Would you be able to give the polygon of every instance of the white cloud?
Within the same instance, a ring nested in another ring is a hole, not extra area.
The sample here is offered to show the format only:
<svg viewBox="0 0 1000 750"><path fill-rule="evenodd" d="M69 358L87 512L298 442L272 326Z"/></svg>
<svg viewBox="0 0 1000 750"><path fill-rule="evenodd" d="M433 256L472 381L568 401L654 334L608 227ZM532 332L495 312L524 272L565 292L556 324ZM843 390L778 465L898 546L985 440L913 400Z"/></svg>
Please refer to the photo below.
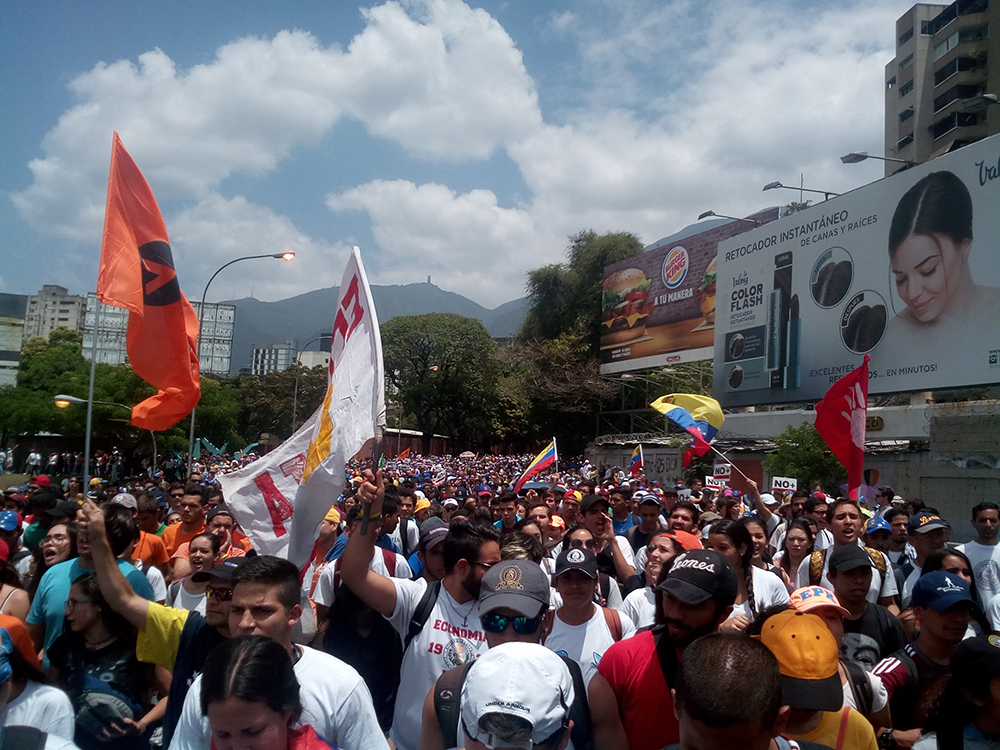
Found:
<svg viewBox="0 0 1000 750"><path fill-rule="evenodd" d="M418 186L406 180L385 181L379 180L327 197L327 205L334 211L358 210L368 212L379 248L379 271L375 276L377 283L411 283L430 273L438 286L464 294L489 307L518 296L524 290L524 271L537 265L538 259L551 252L552 243L560 240L536 226L529 212L521 209L501 208L491 190L477 190L459 195L443 185L429 184Z"/></svg>
<svg viewBox="0 0 1000 750"><path fill-rule="evenodd" d="M241 196L230 199L211 194L193 208L181 212L169 221L172 248L182 287L191 300L200 300L206 282L214 271L230 260L242 256L281 253L291 250L297 254L292 262L274 259L259 259L237 263L223 271L212 284L208 300L249 297L252 289L256 298L266 300L282 299L315 289L338 285L350 250L348 245L332 245L314 240L298 231L289 219L266 208L251 203Z"/></svg>
<svg viewBox="0 0 1000 750"><path fill-rule="evenodd" d="M389 164L383 178L327 196L329 209L367 213L378 248L373 283L407 283L432 275L445 289L475 289L484 305L498 303L522 294L525 271L561 259L567 236L582 229L634 231L648 242L680 229L706 208L737 215L796 197L790 192L761 195L760 186L776 178L793 185L803 172L808 186L841 191L879 176L878 164L842 166L837 156L853 149L879 153L882 135L882 68L892 54L895 18L907 7L900 0L869 6L857 2L804 6L790 0L694 2L582 2L570 12L542 15L545 33L577 41L576 57L559 62L571 75L526 70L519 47L495 19L456 0L427 0L421 3L388 2L364 11L367 27L345 47L325 47L307 32L280 32L270 39L244 38L220 48L211 62L180 71L160 49L130 60L98 65L71 83L78 102L42 140L44 157L31 162L34 184L14 197L18 210L40 230L88 243L100 234L111 129L117 129L160 197L188 207L168 221L180 265L201 278L234 254L275 251L288 242L302 248L301 275L243 264L225 272L234 285L254 280L257 296L275 298L337 283L345 247L305 236L286 215L221 193L223 180L267 174L298 147L327 139L338 119L358 118L373 136L389 140L428 162L448 162L454 175L464 161L485 159L501 148L515 162L531 194L524 204L501 206L489 179L472 189L398 179ZM580 88L579 106L542 118L533 74L553 87Z"/></svg>

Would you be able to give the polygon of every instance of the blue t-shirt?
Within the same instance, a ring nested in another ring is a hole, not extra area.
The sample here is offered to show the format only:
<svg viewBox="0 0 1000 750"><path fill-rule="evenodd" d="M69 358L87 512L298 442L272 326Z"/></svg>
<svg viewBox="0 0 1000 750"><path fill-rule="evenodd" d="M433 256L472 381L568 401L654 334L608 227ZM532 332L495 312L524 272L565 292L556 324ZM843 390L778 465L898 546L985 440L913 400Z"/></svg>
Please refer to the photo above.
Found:
<svg viewBox="0 0 1000 750"><path fill-rule="evenodd" d="M30 624L43 626L45 630L44 648L47 651L63 631L65 603L68 598L71 585L75 580L94 571L79 566L77 558L56 564L44 573L41 579L26 620ZM118 566L132 587L134 592L150 601L154 599L153 591L145 575L128 562L118 559Z"/></svg>
<svg viewBox="0 0 1000 750"><path fill-rule="evenodd" d="M614 533L617 536L625 536L629 529L636 525L633 514L630 513L625 521L619 521L613 517L612 518Z"/></svg>
<svg viewBox="0 0 1000 750"><path fill-rule="evenodd" d="M341 533L325 557L326 562L332 562L340 558L343 554L349 538L346 533Z"/></svg>

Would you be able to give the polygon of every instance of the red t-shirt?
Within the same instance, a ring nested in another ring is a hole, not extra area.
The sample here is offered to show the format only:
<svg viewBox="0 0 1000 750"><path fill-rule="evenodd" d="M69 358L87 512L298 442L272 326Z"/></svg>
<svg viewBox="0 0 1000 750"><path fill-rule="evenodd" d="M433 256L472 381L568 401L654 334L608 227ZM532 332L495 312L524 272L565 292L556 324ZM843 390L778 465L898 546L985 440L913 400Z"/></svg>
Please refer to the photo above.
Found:
<svg viewBox="0 0 1000 750"><path fill-rule="evenodd" d="M613 645L605 652L598 665L598 672L606 679L615 695L630 750L660 750L668 745L679 742L679 728L670 694L656 651L652 631L647 630Z"/></svg>

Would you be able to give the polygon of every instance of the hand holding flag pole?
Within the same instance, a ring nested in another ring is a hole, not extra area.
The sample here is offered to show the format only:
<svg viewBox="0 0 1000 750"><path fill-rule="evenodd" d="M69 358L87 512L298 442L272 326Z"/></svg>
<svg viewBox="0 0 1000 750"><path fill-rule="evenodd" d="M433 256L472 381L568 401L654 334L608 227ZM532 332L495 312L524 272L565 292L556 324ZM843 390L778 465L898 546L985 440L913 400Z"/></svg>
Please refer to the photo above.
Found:
<svg viewBox="0 0 1000 750"><path fill-rule="evenodd" d="M378 420L377 418L374 426L375 436L373 447L372 464L372 472L380 471L380 465L383 453L383 443L385 428L384 422L385 416L384 411ZM369 522L371 515L371 503L362 505L361 528L362 535L367 535ZM379 485L384 495L384 485L379 481Z"/></svg>

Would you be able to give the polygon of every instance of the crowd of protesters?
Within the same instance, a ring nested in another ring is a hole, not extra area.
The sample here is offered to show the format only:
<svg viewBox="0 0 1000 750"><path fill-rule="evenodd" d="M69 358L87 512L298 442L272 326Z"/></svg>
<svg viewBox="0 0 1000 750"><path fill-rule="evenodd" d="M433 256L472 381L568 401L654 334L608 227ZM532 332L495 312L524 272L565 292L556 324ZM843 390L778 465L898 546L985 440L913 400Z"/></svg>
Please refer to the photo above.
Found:
<svg viewBox="0 0 1000 750"><path fill-rule="evenodd" d="M313 558L304 572L285 559L256 554L213 478L253 459L225 455L197 464L183 482L152 470L140 478L94 479L85 489L74 472L36 473L26 485L4 491L0 526L0 747L210 750L523 748L621 750L768 748L1000 748L1000 508L990 501L970 508L975 540L954 546L949 523L936 510L883 489L870 505L827 495L817 486L783 495L690 487L666 486L582 462L511 491L531 456L421 457L391 462L376 473L356 462L348 466L345 487L320 524Z"/></svg>

